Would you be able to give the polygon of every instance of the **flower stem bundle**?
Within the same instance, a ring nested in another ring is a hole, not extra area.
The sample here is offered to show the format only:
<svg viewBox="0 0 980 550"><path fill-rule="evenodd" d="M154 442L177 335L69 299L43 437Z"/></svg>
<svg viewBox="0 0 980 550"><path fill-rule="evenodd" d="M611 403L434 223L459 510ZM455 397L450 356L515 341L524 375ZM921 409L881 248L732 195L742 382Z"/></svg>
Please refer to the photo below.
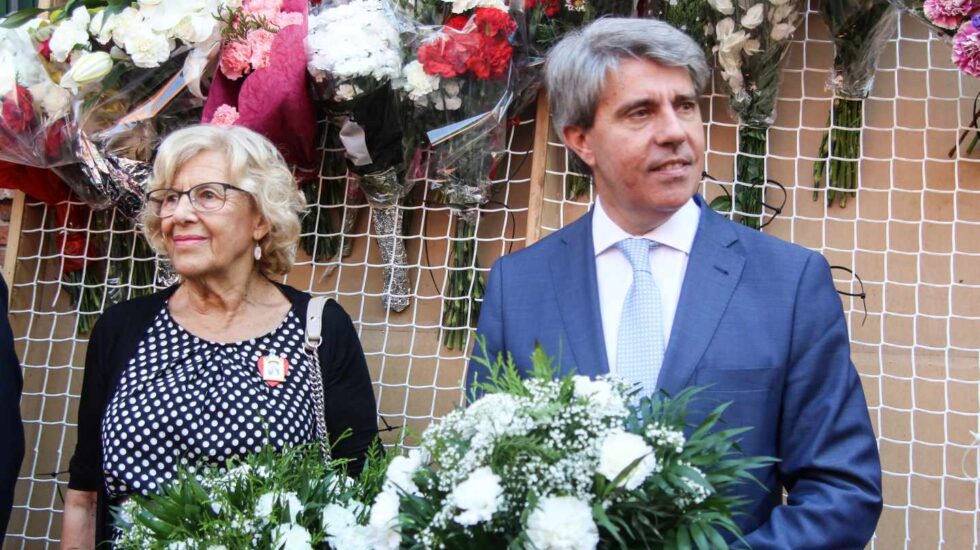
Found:
<svg viewBox="0 0 980 550"><path fill-rule="evenodd" d="M739 141L736 162L736 179L733 184L734 194L734 212L741 216L737 219L744 225L758 230L761 226L763 211L763 192L765 181L765 158L767 146L767 129L741 125L738 131Z"/></svg>
<svg viewBox="0 0 980 550"><path fill-rule="evenodd" d="M463 216L455 216L456 221L454 235L450 245L450 267L445 293L444 308L442 320L442 332L443 344L449 349L461 350L465 348L470 327L475 327L479 318L480 308L485 292L485 284L482 273L478 272L479 266L477 254L476 224L468 221Z"/></svg>
<svg viewBox="0 0 980 550"><path fill-rule="evenodd" d="M828 206L837 203L844 208L849 197L855 194L859 181L861 149L861 129L863 125L863 102L870 92L879 57L896 26L895 8L886 0L827 0L821 4L821 12L834 38L835 56L831 87L834 92L833 106L828 120L829 130L824 134L814 167L814 201L819 199L819 190L826 185Z"/></svg>
<svg viewBox="0 0 980 550"><path fill-rule="evenodd" d="M863 100L839 97L835 97L831 114L828 122L831 129L824 134L818 154L818 159L814 164L814 185L813 200L819 200L820 189L826 180L827 188L827 204L832 205L836 202L841 208L845 207L849 197L854 195L858 186L860 165L858 160L861 154L861 129L863 125Z"/></svg>

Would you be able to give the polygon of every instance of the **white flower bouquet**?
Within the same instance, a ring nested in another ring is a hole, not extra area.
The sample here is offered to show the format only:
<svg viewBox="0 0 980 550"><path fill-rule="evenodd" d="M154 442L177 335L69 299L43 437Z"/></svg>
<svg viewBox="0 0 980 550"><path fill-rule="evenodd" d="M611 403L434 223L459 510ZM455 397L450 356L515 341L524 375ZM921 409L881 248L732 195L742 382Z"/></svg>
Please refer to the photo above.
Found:
<svg viewBox="0 0 980 550"><path fill-rule="evenodd" d="M767 133L774 120L782 62L788 52L792 36L800 19L800 14L795 0L708 0L711 25L710 32L723 82L729 94L731 107L739 121L739 134L734 191L731 197L724 196L712 202L712 207L719 211L736 213L741 223L754 228L761 228L764 203L763 189L767 179L765 173L765 157L767 153Z"/></svg>
<svg viewBox="0 0 980 550"><path fill-rule="evenodd" d="M163 487L158 494L132 497L115 510L116 524L121 533L115 542L120 549L173 548L193 549L218 548L271 548L304 549L329 547L352 548L343 538L357 536L369 541L363 548L371 548L369 527L359 526L348 535L348 528L368 521L368 507L362 502L370 502L380 489L387 460L377 448L373 449L357 482L344 475L338 464L323 462L318 443L289 449L281 454L269 449L238 462L182 470L177 480Z"/></svg>
<svg viewBox="0 0 980 550"><path fill-rule="evenodd" d="M409 306L411 293L406 253L401 229L402 214L398 206L413 188L416 179L404 177L415 145L412 133L403 130L412 112L392 86L392 81L402 76L403 56L401 36L393 8L380 0L355 0L345 4L321 4L321 11L310 17L310 29L306 42L308 69L323 100L331 122L340 128L339 136L344 149L349 170L358 176L357 180L372 207L372 219L384 266L384 288L382 306L399 313Z"/></svg>
<svg viewBox="0 0 980 550"><path fill-rule="evenodd" d="M35 165L54 169L82 200L97 209L119 205L125 213L133 215L140 209L148 167L161 135L199 118L200 98L191 97L191 77L183 71L192 51L217 40L221 28L214 15L224 0L128 1L112 0L70 1L61 7L22 10L8 17L1 25L26 32L32 45L24 51L34 54L58 89L48 85L31 95L48 110L67 113L45 122L43 148L39 148Z"/></svg>
<svg viewBox="0 0 980 550"><path fill-rule="evenodd" d="M626 548L651 547L723 547L742 536L732 518L741 502L728 492L735 484L753 479L749 471L771 460L738 456L735 440L745 429L713 430L725 406L718 407L686 437L685 413L698 390L687 390L675 398L644 398L634 405L627 386L613 379L592 380L578 376L555 380L553 363L539 348L532 358L534 370L528 380L521 380L511 360L482 361L490 370L490 380L480 388L488 393L466 408L452 412L424 432L420 449L391 461L382 490L371 508L369 526L389 528L384 547L589 549L599 545Z"/></svg>
<svg viewBox="0 0 980 550"><path fill-rule="evenodd" d="M832 109L828 121L829 129L824 135L814 167L814 200L819 200L819 189L826 183L826 199L828 206L837 203L844 208L849 197L854 195L858 183L864 99L870 94L879 58L887 42L893 34L897 23L896 10L887 0L825 0L819 8L834 38L835 54L833 71L830 84L834 94Z"/></svg>

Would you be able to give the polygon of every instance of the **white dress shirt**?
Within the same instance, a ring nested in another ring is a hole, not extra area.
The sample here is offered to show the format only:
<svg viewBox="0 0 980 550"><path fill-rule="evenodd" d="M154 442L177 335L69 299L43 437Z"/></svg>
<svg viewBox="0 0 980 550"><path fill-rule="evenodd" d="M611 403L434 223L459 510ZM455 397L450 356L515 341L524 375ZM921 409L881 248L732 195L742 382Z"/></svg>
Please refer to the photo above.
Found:
<svg viewBox="0 0 980 550"><path fill-rule="evenodd" d="M601 317L610 374L616 373L616 364L618 332L624 302L632 282L632 268L627 258L615 245L619 241L633 236L618 226L604 211L601 202L597 198L593 214L592 229ZM691 249L700 220L700 209L692 198L664 223L642 237L658 242L660 246L651 249L650 258L652 273L661 295L664 337L668 344Z"/></svg>

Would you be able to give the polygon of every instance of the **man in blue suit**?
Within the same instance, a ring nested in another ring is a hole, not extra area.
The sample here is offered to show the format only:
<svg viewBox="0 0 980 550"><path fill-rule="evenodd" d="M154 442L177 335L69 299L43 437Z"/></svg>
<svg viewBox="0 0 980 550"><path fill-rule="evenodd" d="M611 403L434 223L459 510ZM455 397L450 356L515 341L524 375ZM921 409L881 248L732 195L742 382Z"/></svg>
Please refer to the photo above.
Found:
<svg viewBox="0 0 980 550"><path fill-rule="evenodd" d="M750 503L739 523L752 549L862 548L872 536L882 507L879 457L859 377L850 359L847 327L827 262L818 254L732 222L714 213L696 193L703 173L704 133L698 98L711 75L700 47L684 34L659 20L603 19L563 39L548 55L545 72L554 124L567 146L593 170L597 203L587 215L529 248L501 258L492 268L478 328L492 356L509 351L523 371L537 342L560 361L561 371L596 376L610 373L638 383L646 394L659 390L671 395L690 385L705 387L701 408L707 410L719 402L732 402L723 419L730 426L752 426L740 442L746 455L778 457L779 463L754 471L766 489L745 483L743 491ZM472 362L467 386L487 373Z"/></svg>

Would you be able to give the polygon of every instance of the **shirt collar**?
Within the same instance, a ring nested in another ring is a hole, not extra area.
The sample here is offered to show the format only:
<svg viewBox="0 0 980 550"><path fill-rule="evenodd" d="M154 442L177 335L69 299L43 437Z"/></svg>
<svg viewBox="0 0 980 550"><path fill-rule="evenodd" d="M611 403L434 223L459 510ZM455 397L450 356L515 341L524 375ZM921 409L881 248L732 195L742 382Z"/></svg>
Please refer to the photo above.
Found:
<svg viewBox="0 0 980 550"><path fill-rule="evenodd" d="M666 221L658 227L647 233L643 237L674 249L689 255L691 250L700 219L700 208L692 198L686 203ZM593 242L596 257L622 240L633 236L621 228L611 219L603 209L601 201L597 198L595 204L592 223Z"/></svg>

